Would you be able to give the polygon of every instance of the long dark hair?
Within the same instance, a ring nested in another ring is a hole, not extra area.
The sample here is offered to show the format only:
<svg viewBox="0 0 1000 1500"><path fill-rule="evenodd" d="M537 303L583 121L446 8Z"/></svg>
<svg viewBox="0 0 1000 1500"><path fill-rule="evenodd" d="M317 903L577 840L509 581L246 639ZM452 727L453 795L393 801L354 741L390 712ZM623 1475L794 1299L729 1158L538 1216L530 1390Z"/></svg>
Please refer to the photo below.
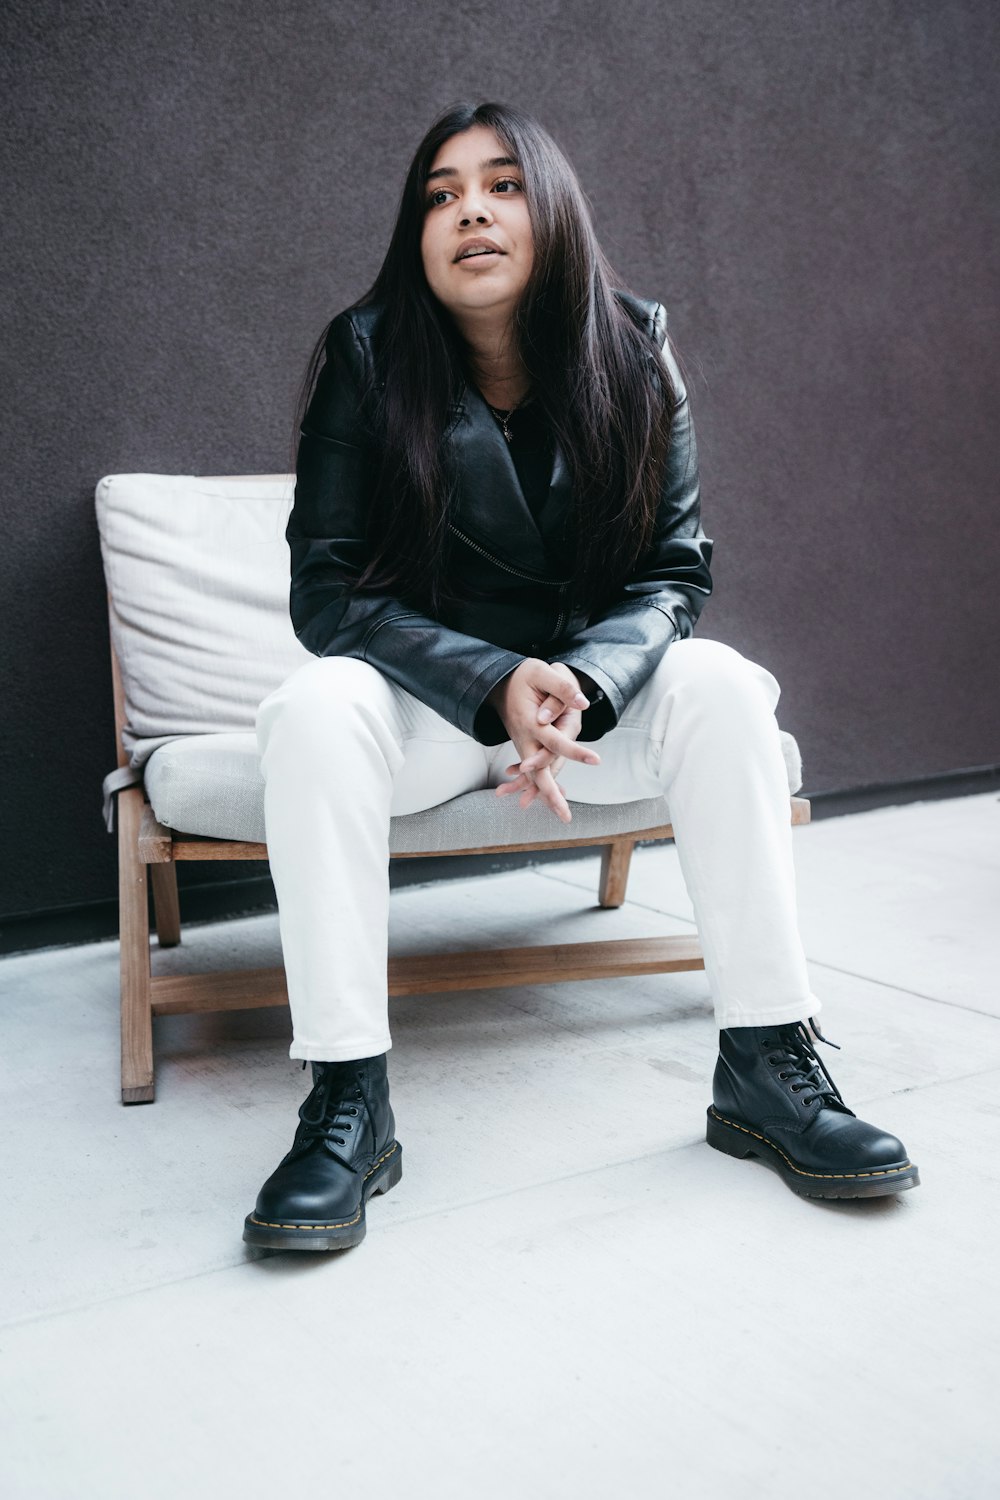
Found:
<svg viewBox="0 0 1000 1500"><path fill-rule="evenodd" d="M525 369L567 462L575 501L575 555L569 559L579 602L597 602L620 583L651 541L676 397L649 335L614 290L625 290L597 242L587 202L572 167L550 135L531 116L504 104L454 105L434 122L419 145L408 171L389 248L374 284L352 307L374 302L383 308L379 336L381 386L368 396L380 456L371 505L369 531L370 561L356 587L385 590L433 609L446 597L450 478L442 464L442 433L467 376L467 356L457 326L427 285L421 253L427 177L439 148L450 138L478 124L490 128L520 167L533 236L533 268L514 315L514 333ZM315 349L300 398L300 425L322 363L326 329Z"/></svg>

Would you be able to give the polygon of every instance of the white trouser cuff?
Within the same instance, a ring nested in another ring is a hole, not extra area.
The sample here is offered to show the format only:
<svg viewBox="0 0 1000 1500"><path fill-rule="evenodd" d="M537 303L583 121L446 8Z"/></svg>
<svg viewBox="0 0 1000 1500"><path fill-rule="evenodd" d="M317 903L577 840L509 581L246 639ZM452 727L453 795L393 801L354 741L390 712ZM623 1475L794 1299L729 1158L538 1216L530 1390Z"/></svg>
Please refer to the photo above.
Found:
<svg viewBox="0 0 1000 1500"><path fill-rule="evenodd" d="M289 1056L293 1060L336 1062L351 1061L378 1056L390 1050L392 1045L389 1035L385 1033L382 1037L356 1039L346 1041L338 1040L330 1043L314 1042L306 1043L294 1038L289 1050Z"/></svg>
<svg viewBox="0 0 1000 1500"><path fill-rule="evenodd" d="M718 1027L722 1029L784 1025L800 1021L805 1023L808 1018L818 1016L822 1009L821 1001L811 996L804 1000L765 1009L741 1010L730 1008L718 1016Z"/></svg>

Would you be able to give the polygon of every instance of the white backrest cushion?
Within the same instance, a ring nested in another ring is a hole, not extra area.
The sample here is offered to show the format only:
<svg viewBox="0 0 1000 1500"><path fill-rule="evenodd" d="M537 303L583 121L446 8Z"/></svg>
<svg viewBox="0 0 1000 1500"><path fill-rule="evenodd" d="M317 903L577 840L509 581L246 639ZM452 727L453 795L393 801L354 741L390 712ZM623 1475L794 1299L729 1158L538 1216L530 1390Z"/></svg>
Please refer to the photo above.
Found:
<svg viewBox="0 0 1000 1500"><path fill-rule="evenodd" d="M284 534L293 494L294 475L207 478L121 473L103 478L96 488L96 506L105 574L111 601L111 629L122 673L126 706L124 741L134 766L142 763L157 745L173 736L253 730L258 703L310 656L295 637L288 614L289 556Z"/></svg>

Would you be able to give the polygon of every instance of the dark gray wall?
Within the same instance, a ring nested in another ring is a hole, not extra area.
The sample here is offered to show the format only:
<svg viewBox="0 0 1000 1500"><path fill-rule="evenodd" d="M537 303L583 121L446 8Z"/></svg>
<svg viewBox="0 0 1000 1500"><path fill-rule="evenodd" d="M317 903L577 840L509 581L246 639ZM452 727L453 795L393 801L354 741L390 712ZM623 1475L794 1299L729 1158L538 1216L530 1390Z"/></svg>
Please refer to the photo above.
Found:
<svg viewBox="0 0 1000 1500"><path fill-rule="evenodd" d="M992 654L997 635L995 490L1000 464L996 61L1000 21L994 0L755 0L627 0L623 3L320 3L316 0L218 0L208 8L153 0L7 0L2 16L5 326L3 341L3 704L9 727L1 755L5 863L0 912L25 912L112 896L115 858L99 818L99 781L114 760L103 587L92 507L94 482L112 471L243 472L285 468L294 395L307 351L325 321L369 284L380 262L408 154L438 109L460 97L501 97L536 112L564 145L590 196L605 247L627 283L666 302L691 381L703 459L706 528L717 538L717 590L703 629L769 664L784 685L781 721L801 738L811 792L915 778L999 760Z"/></svg>

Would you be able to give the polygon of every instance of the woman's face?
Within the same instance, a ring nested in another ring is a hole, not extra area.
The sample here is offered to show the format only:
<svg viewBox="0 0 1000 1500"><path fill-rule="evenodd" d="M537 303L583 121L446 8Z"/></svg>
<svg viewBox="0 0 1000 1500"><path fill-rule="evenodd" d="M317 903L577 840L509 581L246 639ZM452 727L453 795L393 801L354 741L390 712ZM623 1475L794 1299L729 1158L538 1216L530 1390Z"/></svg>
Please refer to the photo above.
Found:
<svg viewBox="0 0 1000 1500"><path fill-rule="evenodd" d="M512 313L530 276L533 259L533 237L520 169L491 129L478 125L450 138L437 152L429 172L421 250L426 279L434 295L462 324L463 314Z"/></svg>

